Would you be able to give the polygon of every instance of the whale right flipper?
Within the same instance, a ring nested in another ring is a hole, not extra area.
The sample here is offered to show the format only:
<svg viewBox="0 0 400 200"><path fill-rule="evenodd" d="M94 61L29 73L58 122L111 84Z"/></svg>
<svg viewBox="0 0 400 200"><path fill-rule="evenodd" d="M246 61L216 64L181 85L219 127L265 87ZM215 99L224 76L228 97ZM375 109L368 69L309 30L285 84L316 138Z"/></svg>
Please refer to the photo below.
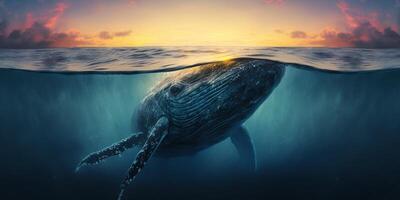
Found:
<svg viewBox="0 0 400 200"><path fill-rule="evenodd" d="M242 126L238 127L238 128L234 129L231 135L231 142L233 143L237 150L239 154L241 159L245 162L244 164L247 168L251 170L255 170L256 168L256 159L254 147L253 143L247 130Z"/></svg>
<svg viewBox="0 0 400 200"><path fill-rule="evenodd" d="M121 184L120 188L120 192L118 198L120 200L124 197L124 192L127 186L133 181L136 176L144 166L145 164L150 158L168 133L168 119L165 117L161 117L156 123L153 127L149 133L147 140L140 151L138 153L135 160L132 164L128 171L127 175Z"/></svg>
<svg viewBox="0 0 400 200"><path fill-rule="evenodd" d="M143 144L143 143L146 139L146 134L140 132L136 134L122 140L114 144L99 151L95 152L92 153L85 157L78 165L76 169L77 172L82 166L88 165L92 165L96 164L109 157L121 154L122 153L126 150L133 147L135 145Z"/></svg>

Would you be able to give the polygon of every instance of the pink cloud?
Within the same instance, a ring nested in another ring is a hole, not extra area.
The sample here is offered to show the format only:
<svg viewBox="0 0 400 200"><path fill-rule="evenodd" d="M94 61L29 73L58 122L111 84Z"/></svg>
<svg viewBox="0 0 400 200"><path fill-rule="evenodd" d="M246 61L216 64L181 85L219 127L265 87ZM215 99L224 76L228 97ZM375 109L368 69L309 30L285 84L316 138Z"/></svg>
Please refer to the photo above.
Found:
<svg viewBox="0 0 400 200"><path fill-rule="evenodd" d="M39 13L29 12L25 14L25 20L22 24L15 21L11 23L7 20L0 20L0 48L37 48L60 47L70 47L99 44L100 40L108 40L117 37L125 37L130 35L132 31L127 30L116 32L103 31L96 35L83 35L77 30L71 29L68 31L58 31L58 24L66 10L70 7L64 3L57 3L54 7L43 12Z"/></svg>
<svg viewBox="0 0 400 200"><path fill-rule="evenodd" d="M65 3L57 3L55 7L48 12L43 13L39 15L36 15L30 12L26 13L25 23L21 26L11 25L8 23L3 23L0 27L0 48L35 48L58 47L70 47L90 44L90 42L83 37L78 31L60 32L56 32L55 29L60 18L68 7Z"/></svg>
<svg viewBox="0 0 400 200"><path fill-rule="evenodd" d="M359 24L368 23L372 24L372 25L382 31L385 27L381 22L379 19L379 13L374 11L372 12L366 13L356 8L351 7L348 3L343 0L342 0L337 3L337 6L344 16L345 18L346 24L351 28L356 28Z"/></svg>
<svg viewBox="0 0 400 200"><path fill-rule="evenodd" d="M396 30L396 25L385 25L380 19L380 17L387 17L387 15L376 12L364 12L361 10L353 7L343 0L342 0L337 3L338 8L344 16L345 24L345 31L340 31L334 28L327 28L320 33L316 39L307 38L310 44L314 44L332 47L349 47L372 48L400 48L400 34L394 30ZM302 37L292 37L294 38L298 38L302 39Z"/></svg>
<svg viewBox="0 0 400 200"><path fill-rule="evenodd" d="M34 19L32 13L27 13L26 15L25 24L24 22L24 27L28 27L27 28L32 26L34 22Z"/></svg>
<svg viewBox="0 0 400 200"><path fill-rule="evenodd" d="M314 41L309 42L313 44L328 46L329 47L348 47L353 46L352 42L353 38L352 34L339 31L333 28L325 28L319 35L320 38Z"/></svg>
<svg viewBox="0 0 400 200"><path fill-rule="evenodd" d="M303 38L303 39L308 37L307 33L303 31L294 31L292 32L291 33L291 37L294 38Z"/></svg>
<svg viewBox="0 0 400 200"><path fill-rule="evenodd" d="M133 6L136 4L136 0L126 0L128 1L128 5Z"/></svg>
<svg viewBox="0 0 400 200"><path fill-rule="evenodd" d="M263 1L267 4L277 5L281 5L286 1L282 0L265 0Z"/></svg>
<svg viewBox="0 0 400 200"><path fill-rule="evenodd" d="M53 29L56 25L60 16L62 16L64 12L68 7L65 3L58 3L54 9L50 12L50 16L46 19L45 24L45 26L51 29Z"/></svg>
<svg viewBox="0 0 400 200"><path fill-rule="evenodd" d="M42 23L44 26L50 29L54 29L56 26L59 19L64 13L65 11L68 7L68 5L64 3L57 3L54 8L46 12L45 12L38 14L33 14L32 12L28 12L26 15L25 19L24 28L28 28L30 27L36 22Z"/></svg>

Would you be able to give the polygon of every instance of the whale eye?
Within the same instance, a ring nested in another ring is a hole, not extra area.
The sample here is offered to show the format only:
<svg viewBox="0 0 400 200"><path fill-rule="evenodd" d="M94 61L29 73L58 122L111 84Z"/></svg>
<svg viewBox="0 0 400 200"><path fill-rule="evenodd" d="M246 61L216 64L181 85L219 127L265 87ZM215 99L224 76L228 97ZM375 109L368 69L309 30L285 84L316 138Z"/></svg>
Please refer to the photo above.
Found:
<svg viewBox="0 0 400 200"><path fill-rule="evenodd" d="M171 95L176 96L183 90L184 86L185 85L179 84L175 84L171 86L170 85L169 91Z"/></svg>

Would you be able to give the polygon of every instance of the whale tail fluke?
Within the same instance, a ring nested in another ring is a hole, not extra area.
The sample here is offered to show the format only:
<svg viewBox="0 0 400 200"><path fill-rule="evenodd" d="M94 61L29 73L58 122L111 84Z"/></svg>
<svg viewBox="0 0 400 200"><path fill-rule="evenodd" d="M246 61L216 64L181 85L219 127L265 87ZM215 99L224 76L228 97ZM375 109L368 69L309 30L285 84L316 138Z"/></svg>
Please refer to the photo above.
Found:
<svg viewBox="0 0 400 200"><path fill-rule="evenodd" d="M143 144L143 142L147 139L146 134L140 132L136 134L135 134L116 143L99 151L95 152L92 153L85 157L78 165L75 171L75 173L79 171L81 167L88 165L93 165L97 164L106 159L113 156L118 155L122 153L126 150L131 148L135 145Z"/></svg>

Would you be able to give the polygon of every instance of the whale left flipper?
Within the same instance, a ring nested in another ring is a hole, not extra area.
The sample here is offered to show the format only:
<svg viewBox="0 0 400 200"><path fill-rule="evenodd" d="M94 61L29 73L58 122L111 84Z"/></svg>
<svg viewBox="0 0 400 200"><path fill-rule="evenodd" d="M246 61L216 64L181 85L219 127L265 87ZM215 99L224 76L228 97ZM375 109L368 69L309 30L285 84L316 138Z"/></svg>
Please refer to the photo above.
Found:
<svg viewBox="0 0 400 200"><path fill-rule="evenodd" d="M127 174L120 187L120 192L118 198L118 200L122 199L126 188L134 179L136 176L144 166L145 164L154 153L168 132L168 119L165 117L161 117L156 123L151 130L147 139L142 148L138 153L135 160L130 167Z"/></svg>
<svg viewBox="0 0 400 200"><path fill-rule="evenodd" d="M78 165L76 169L76 173L82 166L89 165L93 165L97 164L106 159L113 156L118 155L122 153L126 150L136 145L143 144L143 141L145 141L147 137L145 133L139 132L114 144L99 151L95 152L92 153L85 157Z"/></svg>
<svg viewBox="0 0 400 200"><path fill-rule="evenodd" d="M242 126L239 127L234 129L231 135L231 142L233 143L237 150L240 156L240 159L244 161L245 162L244 164L248 169L252 170L256 170L256 157L253 143L247 130Z"/></svg>

